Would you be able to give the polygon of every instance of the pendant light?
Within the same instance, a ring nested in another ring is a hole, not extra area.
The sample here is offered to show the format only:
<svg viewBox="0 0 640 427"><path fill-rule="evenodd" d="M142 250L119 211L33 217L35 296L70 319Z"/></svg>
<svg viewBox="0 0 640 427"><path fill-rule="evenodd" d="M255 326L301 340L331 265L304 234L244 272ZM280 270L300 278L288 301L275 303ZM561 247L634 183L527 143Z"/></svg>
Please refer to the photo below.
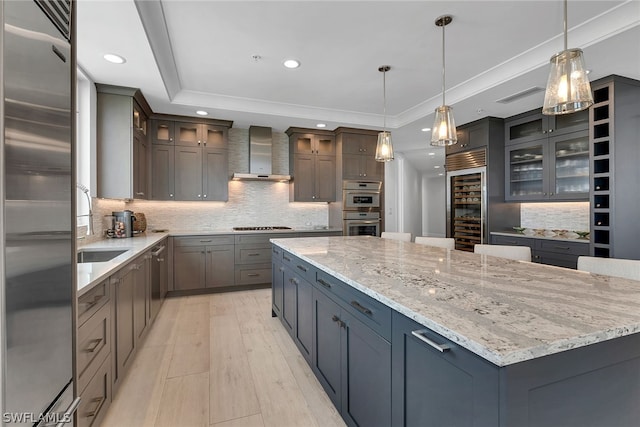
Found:
<svg viewBox="0 0 640 427"><path fill-rule="evenodd" d="M564 0L564 50L552 56L550 60L551 66L544 99L542 113L546 115L558 115L576 112L589 108L593 103L591 88L587 75L582 50L578 48L567 49L567 0Z"/></svg>
<svg viewBox="0 0 640 427"><path fill-rule="evenodd" d="M386 72L392 68L388 65L382 65L377 70L383 73L383 131L378 134L377 145L375 155L375 160L381 162L387 162L394 159L393 149L390 132L386 131Z"/></svg>
<svg viewBox="0 0 640 427"><path fill-rule="evenodd" d="M452 22L452 16L448 15L444 15L436 19L435 24L442 28L442 105L435 110L435 117L434 124L432 128L431 143L432 146L445 146L452 145L457 143L457 137L455 123L451 106L446 106L445 99L445 26Z"/></svg>

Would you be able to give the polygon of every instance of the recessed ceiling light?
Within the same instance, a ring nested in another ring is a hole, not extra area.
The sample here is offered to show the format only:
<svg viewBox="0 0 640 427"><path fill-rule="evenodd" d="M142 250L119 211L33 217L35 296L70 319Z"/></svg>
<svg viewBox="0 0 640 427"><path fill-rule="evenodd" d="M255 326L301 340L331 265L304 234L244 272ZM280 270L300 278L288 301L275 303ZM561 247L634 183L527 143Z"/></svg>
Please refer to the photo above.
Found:
<svg viewBox="0 0 640 427"><path fill-rule="evenodd" d="M323 123L319 123L315 126L318 128L325 128L326 126L327 125Z"/></svg>
<svg viewBox="0 0 640 427"><path fill-rule="evenodd" d="M126 62L126 60L124 57L114 54L112 54L108 53L103 56L104 59L109 62L116 64L122 64Z"/></svg>
<svg viewBox="0 0 640 427"><path fill-rule="evenodd" d="M197 113L196 114L203 116L209 115L207 114L209 113L203 110L199 110L195 112Z"/></svg>
<svg viewBox="0 0 640 427"><path fill-rule="evenodd" d="M441 166L437 165L433 167L436 169L439 169L440 167Z"/></svg>
<svg viewBox="0 0 640 427"><path fill-rule="evenodd" d="M430 156L434 156L435 154L435 152L429 152L428 155Z"/></svg>
<svg viewBox="0 0 640 427"><path fill-rule="evenodd" d="M443 176L444 174L443 173L439 173L438 176Z"/></svg>
<svg viewBox="0 0 640 427"><path fill-rule="evenodd" d="M422 128L421 131L426 132L431 131L431 128L425 127L427 128Z"/></svg>
<svg viewBox="0 0 640 427"><path fill-rule="evenodd" d="M297 68L300 66L300 62L294 59L288 59L284 61L283 64L286 68L293 69Z"/></svg>

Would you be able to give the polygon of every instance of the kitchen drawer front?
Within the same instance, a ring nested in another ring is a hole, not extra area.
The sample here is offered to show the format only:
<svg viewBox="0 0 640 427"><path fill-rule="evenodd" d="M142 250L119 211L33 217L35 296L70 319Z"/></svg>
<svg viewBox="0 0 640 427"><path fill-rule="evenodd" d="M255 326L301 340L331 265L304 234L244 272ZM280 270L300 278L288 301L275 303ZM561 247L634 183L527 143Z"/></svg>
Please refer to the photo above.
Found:
<svg viewBox="0 0 640 427"><path fill-rule="evenodd" d="M392 312L391 308L372 298L330 275L322 271L317 270L316 278L313 282L317 288L341 300L345 304L342 304L350 313L388 341L391 341L391 322Z"/></svg>
<svg viewBox="0 0 640 427"><path fill-rule="evenodd" d="M585 255L589 255L589 244L587 243L570 242L540 239L536 239L536 250L562 254L568 254L576 256Z"/></svg>
<svg viewBox="0 0 640 427"><path fill-rule="evenodd" d="M271 283L272 277L272 270L270 264L250 265L240 267L235 269L235 285L243 285L262 284Z"/></svg>
<svg viewBox="0 0 640 427"><path fill-rule="evenodd" d="M77 338L77 361L78 383L78 389L82 390L93 376L102 362L111 352L111 304L106 304L78 329Z"/></svg>
<svg viewBox="0 0 640 427"><path fill-rule="evenodd" d="M283 249L279 247L274 245L271 250L272 250L272 260L282 263L283 259L284 250Z"/></svg>
<svg viewBox="0 0 640 427"><path fill-rule="evenodd" d="M501 245L524 246L528 246L533 250L535 246L535 239L523 237L516 237L497 235L491 235L491 244Z"/></svg>
<svg viewBox="0 0 640 427"><path fill-rule="evenodd" d="M533 261L537 263L575 269L577 268L577 263L578 255L557 253L553 252L543 251L538 250L534 252Z"/></svg>
<svg viewBox="0 0 640 427"><path fill-rule="evenodd" d="M297 236L293 233L262 233L260 234L245 234L235 235L235 243L238 244L266 245L270 245L270 239L289 238Z"/></svg>
<svg viewBox="0 0 640 427"><path fill-rule="evenodd" d="M77 427L82 427L99 426L103 419L111 403L111 362L108 358L101 365L85 389L81 394L81 402L77 410Z"/></svg>
<svg viewBox="0 0 640 427"><path fill-rule="evenodd" d="M315 283L316 277L316 269L314 268L308 263L293 255L288 252L284 251L282 258L283 264L300 275L303 278L311 283Z"/></svg>
<svg viewBox="0 0 640 427"><path fill-rule="evenodd" d="M244 247L235 246L235 264L258 264L271 263L271 256L272 250L270 247L260 248L256 248L252 246L248 246Z"/></svg>
<svg viewBox="0 0 640 427"><path fill-rule="evenodd" d="M174 237L174 246L193 246L226 245L234 245L234 236L230 235L225 235L223 236L206 236L184 237Z"/></svg>
<svg viewBox="0 0 640 427"><path fill-rule="evenodd" d="M108 280L106 280L99 284L85 294L78 298L78 325L82 325L84 323L106 303L108 302L110 298Z"/></svg>

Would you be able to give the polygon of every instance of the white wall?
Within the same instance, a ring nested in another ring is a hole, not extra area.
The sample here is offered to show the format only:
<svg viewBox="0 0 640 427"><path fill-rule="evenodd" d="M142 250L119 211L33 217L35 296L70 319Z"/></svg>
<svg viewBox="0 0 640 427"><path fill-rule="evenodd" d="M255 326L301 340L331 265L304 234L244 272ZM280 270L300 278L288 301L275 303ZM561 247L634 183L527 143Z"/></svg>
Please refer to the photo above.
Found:
<svg viewBox="0 0 640 427"><path fill-rule="evenodd" d="M422 181L420 172L410 165L401 153L396 153L395 160L385 164L385 231L411 232L413 236L422 235Z"/></svg>
<svg viewBox="0 0 640 427"><path fill-rule="evenodd" d="M442 237L446 237L446 176L432 177L422 176L422 231L424 236Z"/></svg>

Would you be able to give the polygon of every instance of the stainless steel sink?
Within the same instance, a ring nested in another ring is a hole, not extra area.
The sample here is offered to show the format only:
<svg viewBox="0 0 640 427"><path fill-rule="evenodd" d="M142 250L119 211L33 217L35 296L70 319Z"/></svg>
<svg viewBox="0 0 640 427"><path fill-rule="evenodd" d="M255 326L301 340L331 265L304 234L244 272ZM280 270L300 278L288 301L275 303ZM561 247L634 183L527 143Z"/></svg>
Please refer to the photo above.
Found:
<svg viewBox="0 0 640 427"><path fill-rule="evenodd" d="M77 262L80 263L103 262L109 261L114 258L122 254L128 250L126 249L118 250L82 250L78 251L77 256Z"/></svg>

